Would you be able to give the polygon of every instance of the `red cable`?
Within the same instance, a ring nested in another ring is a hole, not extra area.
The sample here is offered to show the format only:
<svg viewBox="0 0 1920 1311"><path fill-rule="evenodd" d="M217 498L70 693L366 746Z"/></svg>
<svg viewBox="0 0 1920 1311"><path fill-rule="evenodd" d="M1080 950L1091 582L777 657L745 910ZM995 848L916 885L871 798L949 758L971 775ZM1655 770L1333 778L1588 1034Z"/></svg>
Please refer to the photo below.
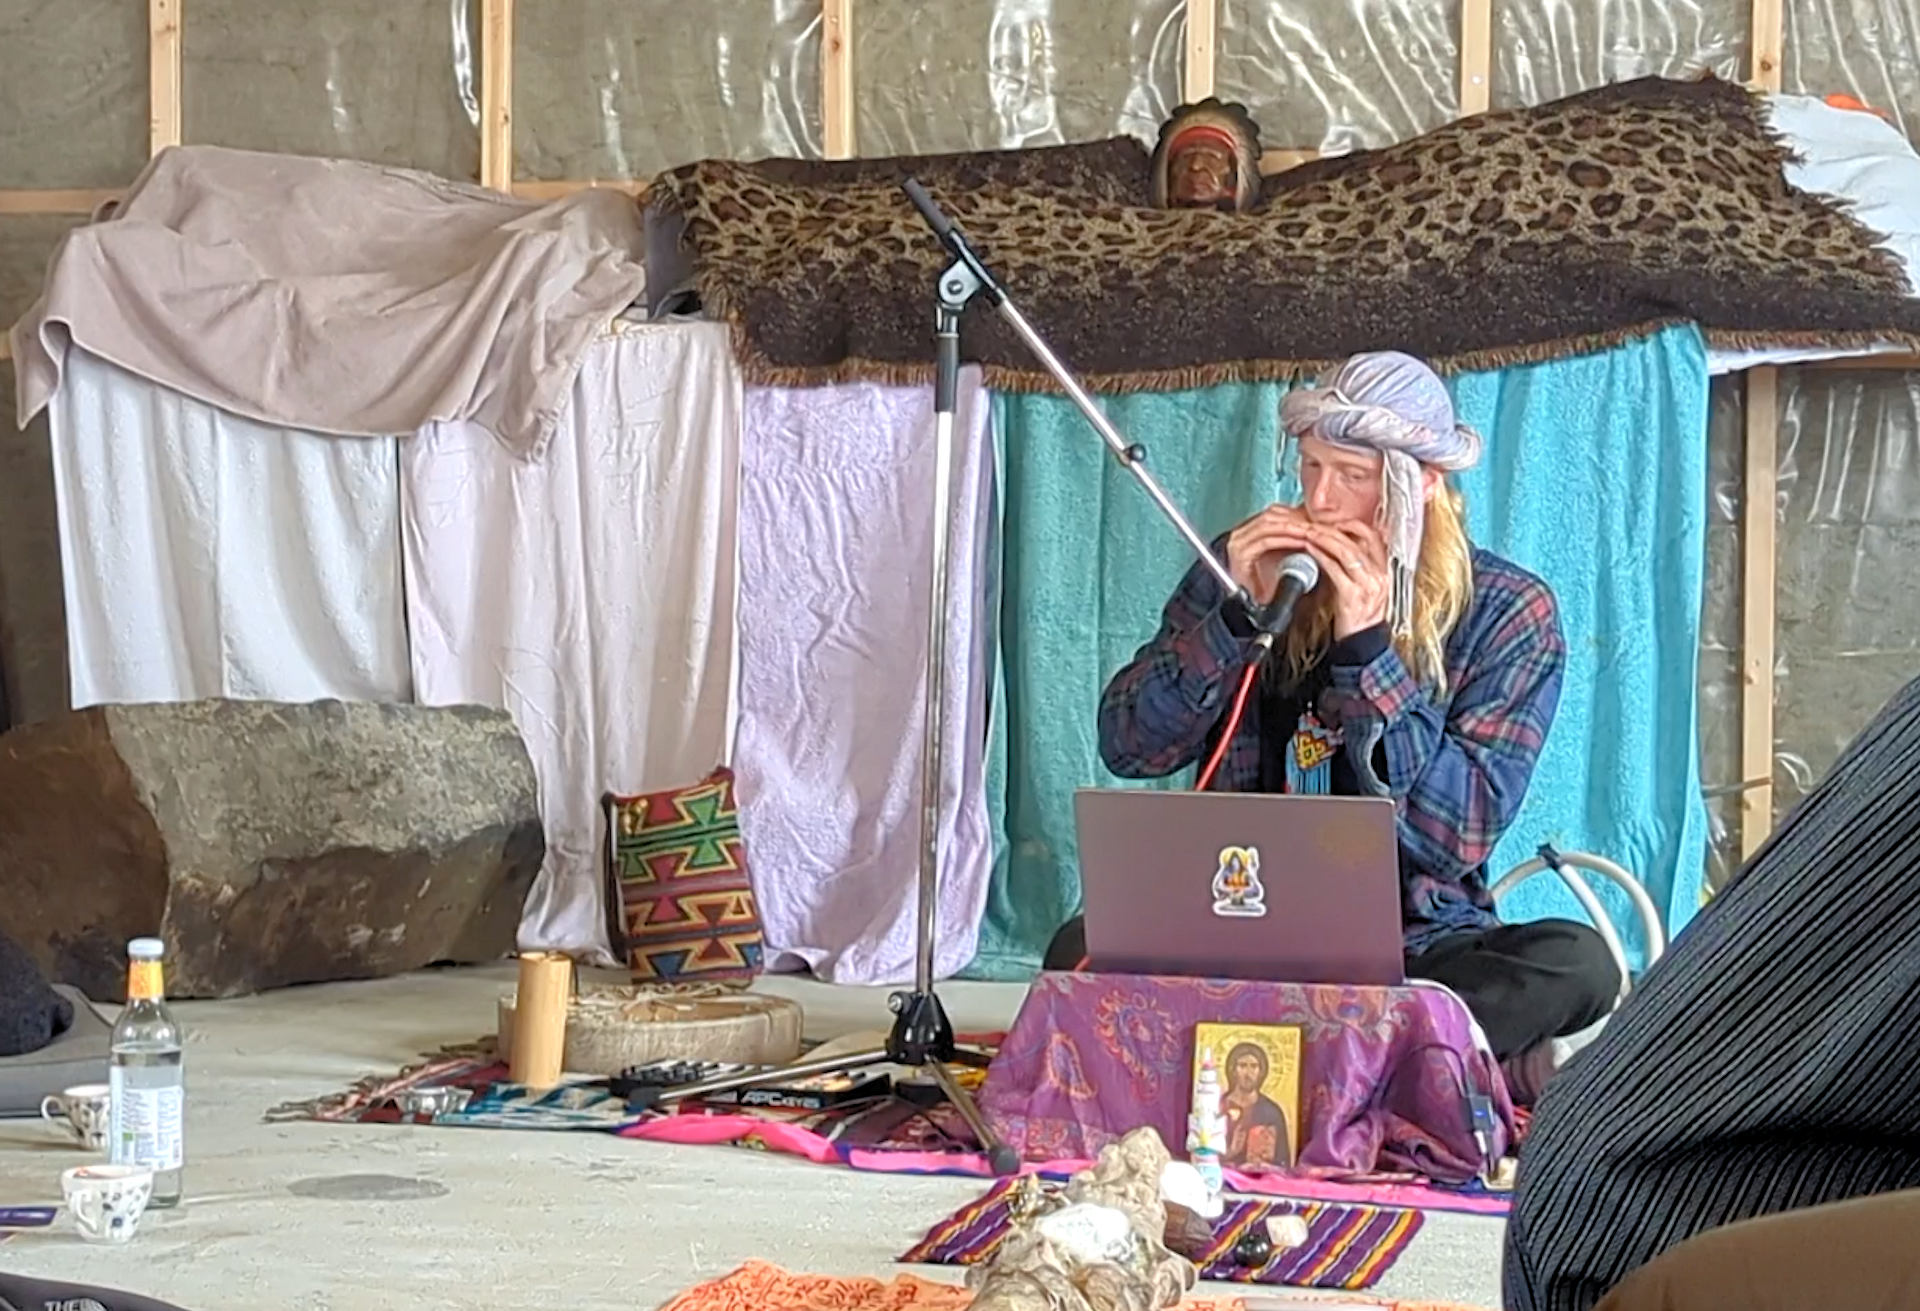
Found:
<svg viewBox="0 0 1920 1311"><path fill-rule="evenodd" d="M1244 712L1249 693L1260 666L1256 662L1249 665L1244 674L1223 732L1213 753L1199 777L1195 790L1207 791L1236 733Z"/></svg>

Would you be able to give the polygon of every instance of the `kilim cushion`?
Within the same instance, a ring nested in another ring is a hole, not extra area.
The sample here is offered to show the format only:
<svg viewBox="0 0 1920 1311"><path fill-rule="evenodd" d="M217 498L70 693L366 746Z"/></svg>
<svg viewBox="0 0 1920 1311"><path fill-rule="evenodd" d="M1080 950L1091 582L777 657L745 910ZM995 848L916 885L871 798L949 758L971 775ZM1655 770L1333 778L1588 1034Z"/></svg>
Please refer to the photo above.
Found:
<svg viewBox="0 0 1920 1311"><path fill-rule="evenodd" d="M635 981L745 979L759 973L763 948L762 930L749 879L730 770L722 767L695 786L634 796L610 795L607 799L613 881L618 898L618 924Z"/></svg>

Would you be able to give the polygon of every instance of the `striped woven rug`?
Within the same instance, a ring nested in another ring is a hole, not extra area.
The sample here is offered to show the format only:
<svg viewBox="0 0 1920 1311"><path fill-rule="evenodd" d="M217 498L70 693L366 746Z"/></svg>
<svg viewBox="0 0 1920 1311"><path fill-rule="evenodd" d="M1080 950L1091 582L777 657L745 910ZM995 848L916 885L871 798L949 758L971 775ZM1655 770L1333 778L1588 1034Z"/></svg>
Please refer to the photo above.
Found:
<svg viewBox="0 0 1920 1311"><path fill-rule="evenodd" d="M1197 1262L1202 1280L1358 1291L1372 1286L1402 1253L1424 1222L1419 1211L1368 1206L1267 1199L1234 1199L1215 1226L1213 1243ZM1009 1194L1016 1181L1000 1180L982 1197L935 1225L919 1243L899 1259L905 1264L970 1265L988 1260L1005 1238L1009 1227ZM1270 1216L1299 1214L1308 1225L1308 1240L1300 1246L1276 1253L1261 1267L1245 1267L1234 1262L1232 1252L1241 1239Z"/></svg>

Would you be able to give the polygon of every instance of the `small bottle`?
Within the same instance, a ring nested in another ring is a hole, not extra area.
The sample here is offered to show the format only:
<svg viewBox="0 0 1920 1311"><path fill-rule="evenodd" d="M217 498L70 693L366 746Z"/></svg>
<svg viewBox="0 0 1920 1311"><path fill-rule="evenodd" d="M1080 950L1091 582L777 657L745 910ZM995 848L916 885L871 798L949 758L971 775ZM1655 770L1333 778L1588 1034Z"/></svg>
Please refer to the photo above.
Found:
<svg viewBox="0 0 1920 1311"><path fill-rule="evenodd" d="M112 1031L110 1054L111 1109L109 1146L112 1163L148 1166L154 1171L150 1208L174 1207L181 1201L184 1158L184 1078L182 1033L164 1000L163 943L155 937L130 941L127 1002Z"/></svg>

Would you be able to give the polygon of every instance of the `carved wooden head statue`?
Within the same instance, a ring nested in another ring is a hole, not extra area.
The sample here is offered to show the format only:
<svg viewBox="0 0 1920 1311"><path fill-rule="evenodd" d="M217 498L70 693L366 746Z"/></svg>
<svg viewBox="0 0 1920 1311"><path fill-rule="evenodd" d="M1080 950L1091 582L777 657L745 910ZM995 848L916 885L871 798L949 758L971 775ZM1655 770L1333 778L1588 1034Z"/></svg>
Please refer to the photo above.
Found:
<svg viewBox="0 0 1920 1311"><path fill-rule="evenodd" d="M1250 210L1260 196L1259 130L1244 106L1212 98L1179 107L1162 127L1152 159L1152 199L1156 208L1213 208L1236 211Z"/></svg>

